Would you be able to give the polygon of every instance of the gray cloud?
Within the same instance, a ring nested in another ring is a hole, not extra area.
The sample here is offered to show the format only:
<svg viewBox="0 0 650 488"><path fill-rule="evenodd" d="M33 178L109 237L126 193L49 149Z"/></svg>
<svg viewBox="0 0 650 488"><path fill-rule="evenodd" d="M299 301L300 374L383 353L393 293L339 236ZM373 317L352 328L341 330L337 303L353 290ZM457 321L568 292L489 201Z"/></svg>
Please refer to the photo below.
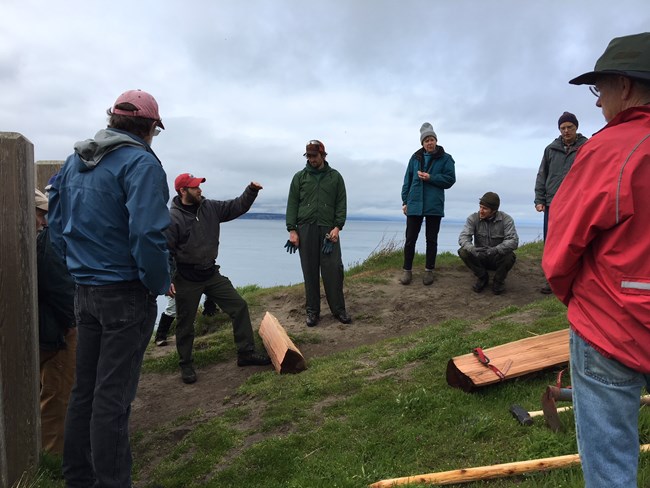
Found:
<svg viewBox="0 0 650 488"><path fill-rule="evenodd" d="M65 159L75 141L87 138L106 125L105 110L124 89L143 88L157 97L167 129L154 142L154 149L163 161L171 187L176 174L187 171L206 177L205 195L216 198L236 197L252 179L265 185L254 209L282 213L291 176L304 165L304 144L313 137L325 141L329 162L345 176L351 214L399 216L402 179L408 158L419 146L419 127L423 121L431 121L442 145L456 159L458 182L447 194L447 217L462 218L476 209L477 198L489 189L501 194L504 210L521 220L541 219L532 206L534 181L543 148L557 136L557 118L565 109L577 114L582 134L589 136L605 124L587 88L568 85L568 79L590 69L612 37L648 30L650 14L645 0L620 0L614 5L603 0L550 1L544 2L451 0L434 2L423 0L332 1L256 0L241 2L197 0L191 3L116 0L109 5L71 0L63 8L52 2L5 0L0 18L0 119L4 130L21 132L35 144L35 159Z"/></svg>

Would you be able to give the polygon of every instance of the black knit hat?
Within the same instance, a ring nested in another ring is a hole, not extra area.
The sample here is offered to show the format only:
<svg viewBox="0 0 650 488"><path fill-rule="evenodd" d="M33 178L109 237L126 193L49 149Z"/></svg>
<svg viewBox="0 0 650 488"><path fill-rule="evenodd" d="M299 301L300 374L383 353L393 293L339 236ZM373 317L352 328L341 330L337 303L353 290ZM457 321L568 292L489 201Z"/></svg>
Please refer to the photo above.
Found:
<svg viewBox="0 0 650 488"><path fill-rule="evenodd" d="M562 123L568 122L573 123L576 127L577 128L579 126L578 121L575 115L569 112L565 111L559 118L558 123L558 129Z"/></svg>
<svg viewBox="0 0 650 488"><path fill-rule="evenodd" d="M493 192L486 192L479 201L480 205L487 207L495 211L499 209L500 203L500 199L499 195Z"/></svg>

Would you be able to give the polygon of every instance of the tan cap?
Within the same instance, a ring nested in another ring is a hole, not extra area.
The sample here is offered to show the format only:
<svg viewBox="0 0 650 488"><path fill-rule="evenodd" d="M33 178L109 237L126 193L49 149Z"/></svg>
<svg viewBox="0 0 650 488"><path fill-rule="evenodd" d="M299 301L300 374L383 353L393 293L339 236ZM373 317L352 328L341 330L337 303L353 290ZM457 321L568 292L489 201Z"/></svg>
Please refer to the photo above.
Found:
<svg viewBox="0 0 650 488"><path fill-rule="evenodd" d="M37 189L35 189L35 207L42 210L46 212L48 212L48 199L42 192Z"/></svg>

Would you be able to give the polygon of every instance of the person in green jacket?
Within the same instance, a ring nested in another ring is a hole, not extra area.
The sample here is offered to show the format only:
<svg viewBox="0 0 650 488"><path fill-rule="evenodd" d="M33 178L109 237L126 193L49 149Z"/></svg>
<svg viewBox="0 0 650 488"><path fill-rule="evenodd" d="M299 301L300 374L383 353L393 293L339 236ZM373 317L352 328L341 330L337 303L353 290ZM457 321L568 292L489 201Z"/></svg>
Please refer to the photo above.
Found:
<svg viewBox="0 0 650 488"><path fill-rule="evenodd" d="M407 218L403 271L400 283L404 285L410 284L412 280L412 267L417 239L424 219L426 218L426 256L425 271L423 278L423 285L430 285L434 282L433 275L437 253L437 243L441 220L444 215L444 190L450 188L456 181L454 160L437 142L437 136L430 123L426 122L420 127L420 140L422 147L411 156L407 167L401 192L402 204L402 210Z"/></svg>
<svg viewBox="0 0 650 488"><path fill-rule="evenodd" d="M324 289L329 307L334 317L345 325L351 323L352 319L346 310L343 288L344 269L342 261L339 234L345 224L347 209L346 191L344 181L340 173L331 167L325 158L327 154L323 142L311 139L306 146L307 165L294 175L290 187L286 212L286 226L290 236L285 247L288 252L299 251L306 296L306 325L310 327L316 326L320 319L320 276L322 276Z"/></svg>

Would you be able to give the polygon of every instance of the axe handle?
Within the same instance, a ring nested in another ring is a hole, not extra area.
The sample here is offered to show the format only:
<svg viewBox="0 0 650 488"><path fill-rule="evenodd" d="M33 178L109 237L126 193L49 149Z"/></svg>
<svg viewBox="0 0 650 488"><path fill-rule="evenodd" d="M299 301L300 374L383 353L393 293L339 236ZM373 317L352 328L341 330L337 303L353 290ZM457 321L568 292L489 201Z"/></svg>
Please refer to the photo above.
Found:
<svg viewBox="0 0 650 488"><path fill-rule="evenodd" d="M536 417L545 415L543 410L539 410L537 411L533 411L529 412L530 417ZM559 413L571 410L573 406L565 406L563 407L559 407L557 408L557 412Z"/></svg>

